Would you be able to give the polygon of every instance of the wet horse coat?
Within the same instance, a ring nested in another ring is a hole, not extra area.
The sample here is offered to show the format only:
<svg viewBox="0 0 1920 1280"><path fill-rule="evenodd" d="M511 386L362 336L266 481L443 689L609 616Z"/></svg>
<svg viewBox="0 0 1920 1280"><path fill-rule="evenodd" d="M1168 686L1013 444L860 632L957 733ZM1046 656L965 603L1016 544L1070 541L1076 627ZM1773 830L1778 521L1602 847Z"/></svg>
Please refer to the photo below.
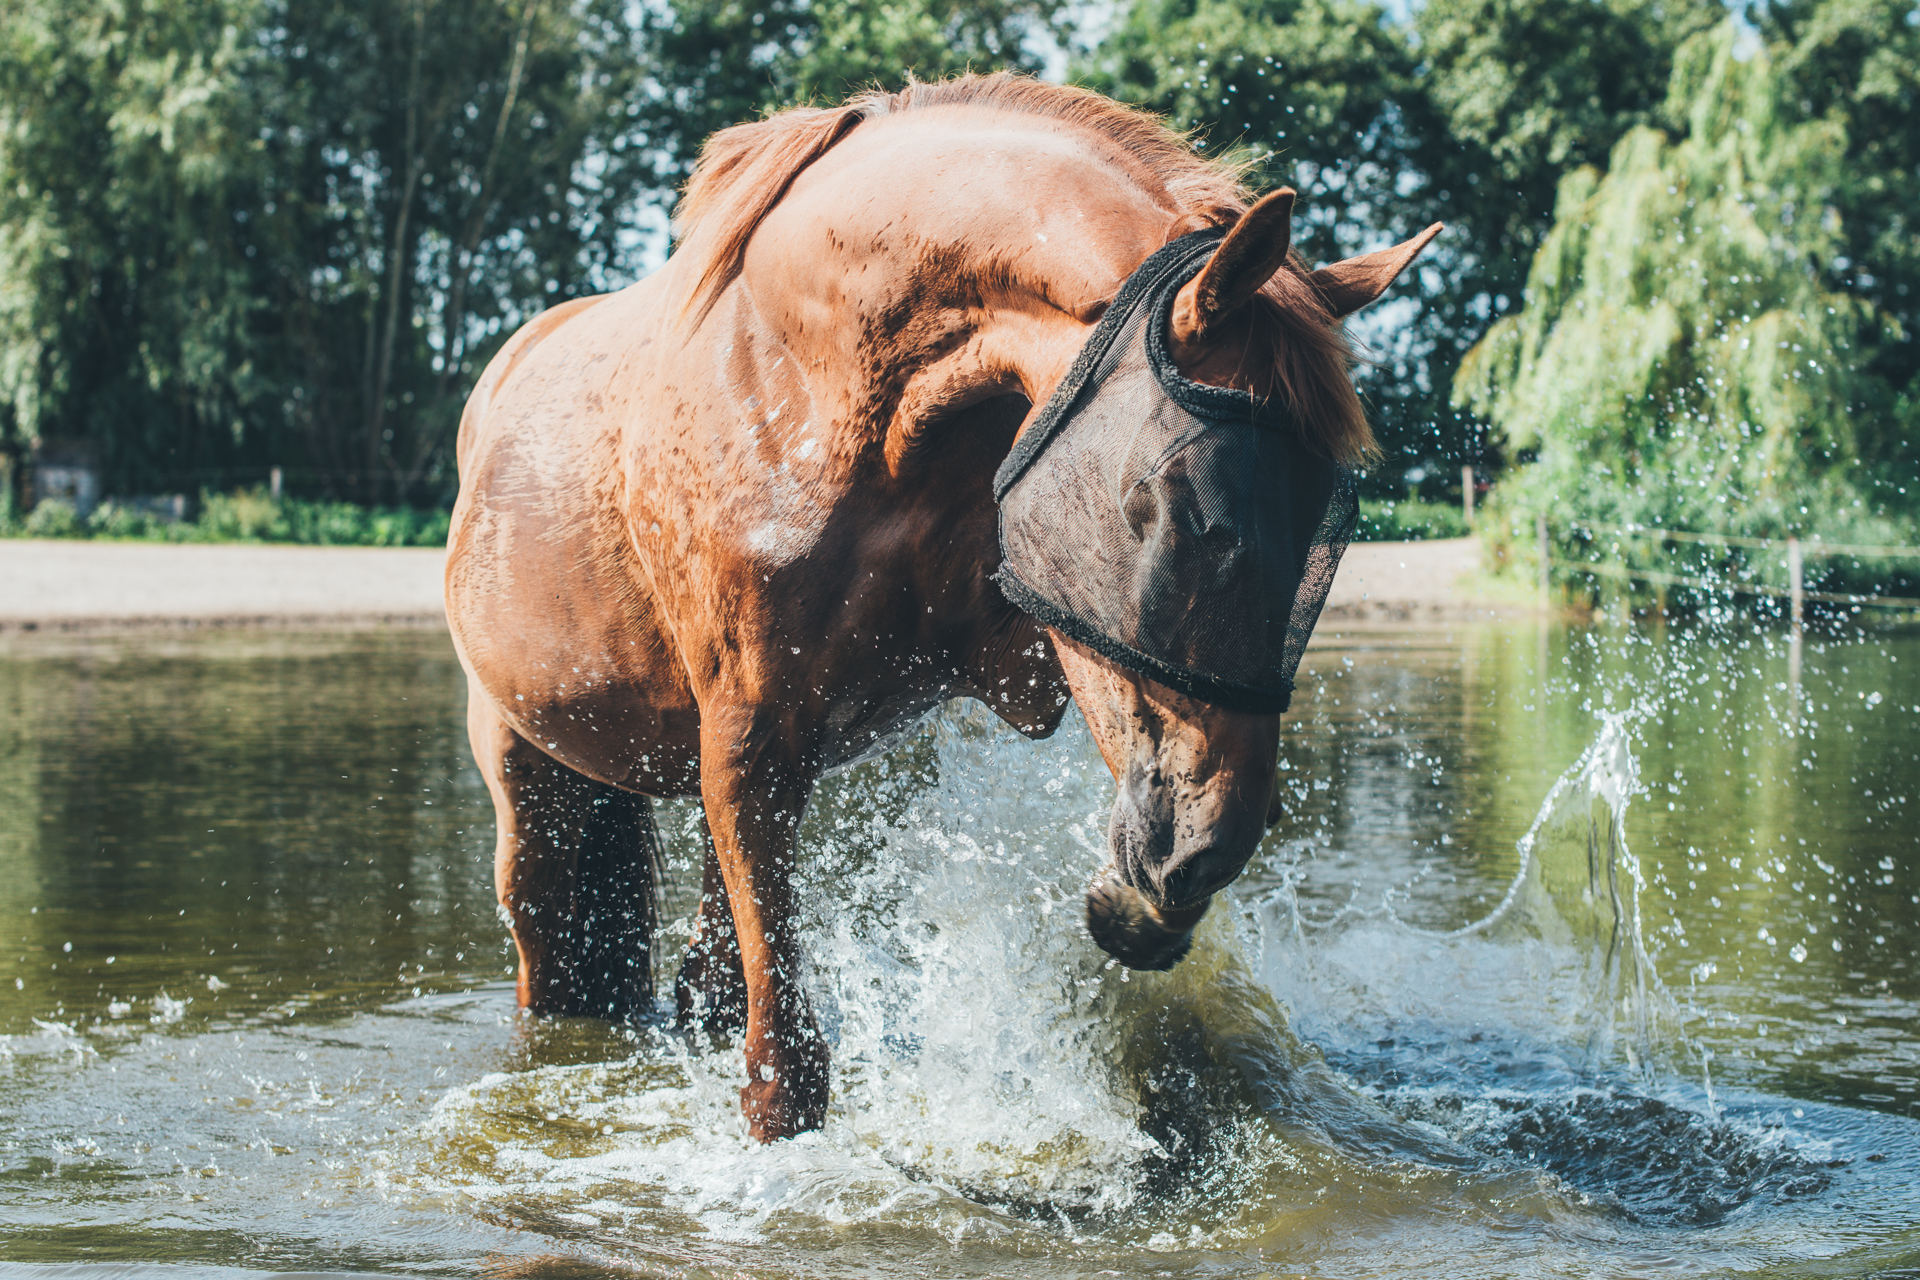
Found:
<svg viewBox="0 0 1920 1280"><path fill-rule="evenodd" d="M1230 173L1200 160L1158 122L1085 92L1004 77L970 77L728 129L711 142L683 207L684 243L661 271L626 291L555 307L513 336L478 381L460 430L461 491L449 543L448 616L471 684L470 735L499 817L496 886L519 953L519 999L535 1011L626 1017L649 1005L655 842L648 796L700 795L712 840L694 938L678 974L677 1008L688 1023L745 1032L744 1111L756 1136L774 1138L822 1123L828 1095L827 1053L805 1002L791 908L796 829L817 776L875 747L944 697L976 696L1025 734L1046 735L1076 698L1117 780L1113 866L1088 895L1101 945L1133 964L1171 964L1212 893L1240 871L1267 821L1278 717L1211 706L1124 668L1019 612L1000 591L993 476L1129 274L1168 240L1206 225L1233 228L1206 268L1173 302L1171 349L1185 376L1284 401L1311 449L1350 461L1370 444L1347 374L1336 318L1378 295L1425 241L1307 274L1287 256L1288 191L1248 209Z"/></svg>

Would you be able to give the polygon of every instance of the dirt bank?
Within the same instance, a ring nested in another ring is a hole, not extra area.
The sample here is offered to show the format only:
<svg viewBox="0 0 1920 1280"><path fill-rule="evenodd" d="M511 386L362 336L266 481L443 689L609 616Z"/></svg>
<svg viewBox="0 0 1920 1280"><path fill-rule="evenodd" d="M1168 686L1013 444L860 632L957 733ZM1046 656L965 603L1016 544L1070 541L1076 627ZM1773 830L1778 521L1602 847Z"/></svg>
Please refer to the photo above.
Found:
<svg viewBox="0 0 1920 1280"><path fill-rule="evenodd" d="M1535 610L1523 589L1487 582L1481 571L1481 544L1474 538L1460 538L1402 543L1354 543L1347 549L1322 617L1343 622L1417 623L1478 620L1531 616Z"/></svg>
<svg viewBox="0 0 1920 1280"><path fill-rule="evenodd" d="M0 540L0 630L88 630L159 626L334 625L383 624L444 625L441 588L444 553L440 549L86 542L42 540Z"/></svg>
<svg viewBox="0 0 1920 1280"><path fill-rule="evenodd" d="M96 630L155 626L340 625L383 624L445 625L441 596L443 551L427 548L358 548L0 540L0 630ZM1355 544L1348 549L1324 615L1343 622L1435 622L1518 615L1527 610L1485 587L1479 576L1479 545L1470 538L1427 542Z"/></svg>

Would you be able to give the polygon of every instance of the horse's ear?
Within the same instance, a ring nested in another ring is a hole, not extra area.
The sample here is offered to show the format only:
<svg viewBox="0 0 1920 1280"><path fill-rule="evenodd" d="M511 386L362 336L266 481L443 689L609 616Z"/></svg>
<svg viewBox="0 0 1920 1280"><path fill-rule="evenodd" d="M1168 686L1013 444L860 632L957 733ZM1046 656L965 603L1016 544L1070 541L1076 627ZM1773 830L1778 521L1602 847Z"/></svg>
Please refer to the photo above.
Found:
<svg viewBox="0 0 1920 1280"><path fill-rule="evenodd" d="M1409 264L1445 226L1436 222L1416 236L1392 248L1338 262L1311 273L1309 277L1336 318L1345 317L1379 298Z"/></svg>
<svg viewBox="0 0 1920 1280"><path fill-rule="evenodd" d="M1172 341L1178 349L1199 342L1221 320L1244 306L1285 263L1290 249L1292 211L1297 193L1292 188L1282 188L1260 199L1235 224L1201 272L1177 293L1172 312Z"/></svg>

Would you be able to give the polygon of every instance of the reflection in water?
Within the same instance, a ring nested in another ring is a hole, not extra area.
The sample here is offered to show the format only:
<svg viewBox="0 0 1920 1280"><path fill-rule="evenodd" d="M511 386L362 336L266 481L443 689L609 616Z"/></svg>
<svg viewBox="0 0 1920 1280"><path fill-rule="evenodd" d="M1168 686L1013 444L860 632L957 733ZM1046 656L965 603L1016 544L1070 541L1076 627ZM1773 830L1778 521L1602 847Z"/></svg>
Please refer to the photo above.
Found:
<svg viewBox="0 0 1920 1280"><path fill-rule="evenodd" d="M0 912L11 973L0 971L0 1263L145 1260L228 1266L554 1275L637 1266L680 1273L1229 1274L1636 1275L1674 1267L1714 1273L1868 1275L1920 1264L1916 935L1911 827L1920 644L1907 637L1807 638L1798 673L1785 636L1726 627L1682 634L1522 629L1324 635L1312 654L1282 751L1288 814L1182 967L1165 976L1117 970L1084 938L1079 893L1102 855L1110 783L1076 723L1039 745L957 707L895 755L830 780L807 815L807 935L815 999L837 1054L828 1129L769 1149L747 1142L737 1115L738 1049L685 1042L662 1022L630 1029L516 1017L489 885L491 807L465 753L460 673L440 632L14 640L0 655ZM697 875L692 807L663 806L674 868L667 945L683 937Z"/></svg>
<svg viewBox="0 0 1920 1280"><path fill-rule="evenodd" d="M0 981L0 1030L17 1031L33 1016L108 1014L111 1005L132 1006L112 1022L266 1016L331 1005L359 1008L400 993L504 972L489 880L490 812L459 728L465 689L441 633L305 636L269 633L84 640L17 640L0 667L0 874L8 886L0 920L31 985Z"/></svg>

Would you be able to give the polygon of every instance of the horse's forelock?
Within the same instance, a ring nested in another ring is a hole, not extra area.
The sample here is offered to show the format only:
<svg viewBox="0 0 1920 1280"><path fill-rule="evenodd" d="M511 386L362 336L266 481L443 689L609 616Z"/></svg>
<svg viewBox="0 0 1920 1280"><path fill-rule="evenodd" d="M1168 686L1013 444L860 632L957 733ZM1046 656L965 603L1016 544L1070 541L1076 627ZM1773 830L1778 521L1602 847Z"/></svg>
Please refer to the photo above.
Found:
<svg viewBox="0 0 1920 1280"><path fill-rule="evenodd" d="M677 212L687 251L696 254L700 270L686 302L688 312L701 316L741 269L748 240L799 175L863 121L941 107L978 106L1060 122L1103 139L1131 178L1178 209L1165 238L1237 221L1249 203L1243 166L1198 155L1190 138L1167 125L1161 117L1085 89L1001 72L908 84L896 93L871 89L834 108L796 108L717 132L707 142ZM1255 326L1271 347L1277 385L1313 447L1328 457L1349 464L1365 461L1375 445L1348 371L1353 357L1339 326L1301 270L1289 264L1262 290L1271 322Z"/></svg>

